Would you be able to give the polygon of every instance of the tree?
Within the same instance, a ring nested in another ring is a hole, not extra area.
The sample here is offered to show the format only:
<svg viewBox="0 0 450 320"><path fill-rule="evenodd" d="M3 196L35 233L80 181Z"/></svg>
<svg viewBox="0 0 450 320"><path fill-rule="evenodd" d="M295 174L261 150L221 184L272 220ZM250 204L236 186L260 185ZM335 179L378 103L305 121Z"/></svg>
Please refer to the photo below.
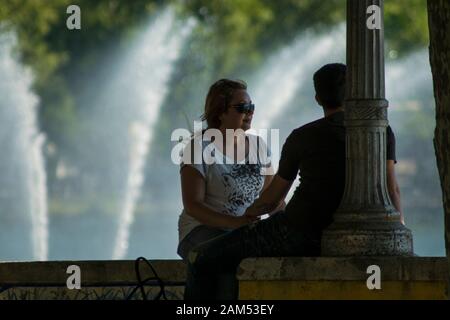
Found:
<svg viewBox="0 0 450 320"><path fill-rule="evenodd" d="M446 249L450 268L450 14L450 2L447 0L428 0L429 31L430 33L430 59L433 77L436 106L436 125L434 142L438 168L440 176L444 207L445 217L445 229Z"/></svg>

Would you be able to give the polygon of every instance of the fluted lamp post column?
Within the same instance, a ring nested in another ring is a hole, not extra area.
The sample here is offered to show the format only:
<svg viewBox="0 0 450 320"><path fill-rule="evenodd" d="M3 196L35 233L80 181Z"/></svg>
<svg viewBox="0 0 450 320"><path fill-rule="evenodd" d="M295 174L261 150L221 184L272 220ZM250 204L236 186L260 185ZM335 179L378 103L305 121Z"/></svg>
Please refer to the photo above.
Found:
<svg viewBox="0 0 450 320"><path fill-rule="evenodd" d="M322 256L382 256L413 255L412 232L400 222L400 214L394 207L388 193L386 178L386 129L388 125L387 114L388 102L385 97L383 0L347 0L347 86L345 108L346 144L346 184L344 194L339 209L334 215L334 222L322 234ZM367 13L369 7L375 5L380 9L380 25L376 28L370 28L367 21L371 15Z"/></svg>

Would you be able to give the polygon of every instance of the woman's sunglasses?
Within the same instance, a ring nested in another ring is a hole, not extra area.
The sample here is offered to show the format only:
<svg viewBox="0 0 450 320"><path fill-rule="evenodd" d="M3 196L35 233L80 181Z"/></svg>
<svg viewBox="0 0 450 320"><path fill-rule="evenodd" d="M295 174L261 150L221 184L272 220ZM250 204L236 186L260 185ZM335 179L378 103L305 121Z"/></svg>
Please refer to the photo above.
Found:
<svg viewBox="0 0 450 320"><path fill-rule="evenodd" d="M248 114L249 113L254 112L255 106L255 105L251 103L245 104L247 103L242 103L237 105L231 106L235 108L237 112L242 113Z"/></svg>

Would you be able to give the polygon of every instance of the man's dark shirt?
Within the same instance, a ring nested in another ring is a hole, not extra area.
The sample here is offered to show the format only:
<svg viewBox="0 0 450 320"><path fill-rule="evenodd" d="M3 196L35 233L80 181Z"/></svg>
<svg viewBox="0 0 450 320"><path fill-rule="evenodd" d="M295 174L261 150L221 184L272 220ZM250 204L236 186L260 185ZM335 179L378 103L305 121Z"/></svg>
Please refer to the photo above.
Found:
<svg viewBox="0 0 450 320"><path fill-rule="evenodd" d="M344 191L345 183L345 141L344 112L338 112L329 116L307 124L293 131L287 139L283 147L279 164L278 175L285 180L294 181L298 172L300 176L300 185L287 205L285 210L291 225L315 238L320 238L321 233L332 221L332 217L339 205ZM390 127L387 127L387 160L395 160L395 137Z"/></svg>

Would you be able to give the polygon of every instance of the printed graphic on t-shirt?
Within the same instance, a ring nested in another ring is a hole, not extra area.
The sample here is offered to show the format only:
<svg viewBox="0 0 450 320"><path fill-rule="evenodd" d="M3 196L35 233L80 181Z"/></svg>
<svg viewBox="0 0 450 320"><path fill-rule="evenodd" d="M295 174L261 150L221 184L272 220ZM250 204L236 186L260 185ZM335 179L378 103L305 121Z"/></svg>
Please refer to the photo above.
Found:
<svg viewBox="0 0 450 320"><path fill-rule="evenodd" d="M262 187L263 181L260 175L261 165L242 164L240 165L233 165L230 172L222 174L222 181L227 191L228 197L225 207L224 213L232 214L236 215L240 208L247 206L254 202Z"/></svg>

